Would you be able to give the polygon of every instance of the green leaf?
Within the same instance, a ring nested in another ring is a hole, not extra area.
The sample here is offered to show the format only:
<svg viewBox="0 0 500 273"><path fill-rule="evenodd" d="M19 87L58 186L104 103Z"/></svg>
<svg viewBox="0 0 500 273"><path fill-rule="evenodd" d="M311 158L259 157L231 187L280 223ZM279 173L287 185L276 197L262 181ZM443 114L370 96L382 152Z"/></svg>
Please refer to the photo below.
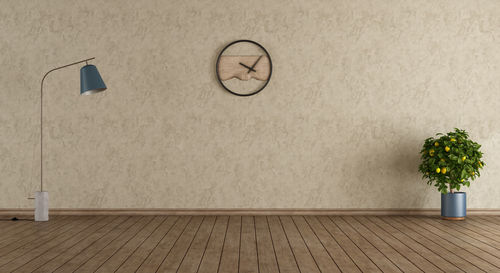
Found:
<svg viewBox="0 0 500 273"><path fill-rule="evenodd" d="M455 189L460 189L461 186L470 186L470 180L474 180L481 175L479 171L485 164L481 161L482 153L479 149L481 146L475 142L469 139L468 133L455 127L455 130L446 134L438 133L436 138L429 137L425 140L421 150L421 162L417 169L423 174L422 179L426 180L427 184L435 186L437 190L444 193L448 192L448 187L450 186ZM435 171L438 167L442 168L446 167L447 171L446 175ZM431 148L435 151L432 157L428 154ZM448 152L445 152L446 145L452 149ZM437 148L434 144L436 142L440 144ZM467 160L462 160L463 156L467 156ZM451 138L457 140L452 142ZM483 166L479 166L479 161ZM473 171L476 175L471 175Z"/></svg>

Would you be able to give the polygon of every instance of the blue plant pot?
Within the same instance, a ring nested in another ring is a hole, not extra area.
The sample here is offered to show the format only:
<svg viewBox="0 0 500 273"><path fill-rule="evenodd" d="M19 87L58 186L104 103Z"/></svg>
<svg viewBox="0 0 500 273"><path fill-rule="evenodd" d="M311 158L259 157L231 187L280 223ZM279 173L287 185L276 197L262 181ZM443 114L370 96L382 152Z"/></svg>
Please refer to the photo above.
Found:
<svg viewBox="0 0 500 273"><path fill-rule="evenodd" d="M456 192L454 193L441 194L441 215L444 219L451 220L464 220L466 215L466 192Z"/></svg>

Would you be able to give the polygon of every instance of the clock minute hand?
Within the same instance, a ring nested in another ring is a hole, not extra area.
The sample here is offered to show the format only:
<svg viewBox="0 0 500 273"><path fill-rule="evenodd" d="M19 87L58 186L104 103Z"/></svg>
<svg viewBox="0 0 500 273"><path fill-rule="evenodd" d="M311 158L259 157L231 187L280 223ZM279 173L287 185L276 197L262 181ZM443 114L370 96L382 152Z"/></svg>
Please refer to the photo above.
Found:
<svg viewBox="0 0 500 273"><path fill-rule="evenodd" d="M239 64L245 67L246 68L247 68L252 71L256 72L256 70L251 67L248 66L240 62Z"/></svg>
<svg viewBox="0 0 500 273"><path fill-rule="evenodd" d="M263 56L264 55L261 55L252 66L247 73L251 73L250 72L252 69L255 73L256 71L254 69L254 68L259 61Z"/></svg>

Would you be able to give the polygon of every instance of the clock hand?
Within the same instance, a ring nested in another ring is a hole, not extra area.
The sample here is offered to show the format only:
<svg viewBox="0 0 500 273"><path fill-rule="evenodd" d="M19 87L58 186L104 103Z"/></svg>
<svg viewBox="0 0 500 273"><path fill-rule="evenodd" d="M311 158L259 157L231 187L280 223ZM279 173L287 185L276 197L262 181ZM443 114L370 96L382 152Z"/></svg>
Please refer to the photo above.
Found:
<svg viewBox="0 0 500 273"><path fill-rule="evenodd" d="M240 62L239 64L245 67L246 68L247 68L252 71L256 72L256 70L251 67L248 66Z"/></svg>
<svg viewBox="0 0 500 273"><path fill-rule="evenodd" d="M256 71L254 69L254 68L259 61L263 56L264 55L261 55L252 66L247 73L251 73L250 72L252 69L255 73Z"/></svg>

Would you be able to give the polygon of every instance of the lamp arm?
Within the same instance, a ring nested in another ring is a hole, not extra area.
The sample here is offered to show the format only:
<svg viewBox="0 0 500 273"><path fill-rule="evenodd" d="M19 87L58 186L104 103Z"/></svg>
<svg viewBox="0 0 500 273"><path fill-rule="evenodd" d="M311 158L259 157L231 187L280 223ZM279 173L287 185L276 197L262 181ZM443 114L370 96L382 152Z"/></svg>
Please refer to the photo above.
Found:
<svg viewBox="0 0 500 273"><path fill-rule="evenodd" d="M52 69L47 72L43 77L41 81L40 94L40 190L42 193L43 189L43 84L45 79L51 72L65 68L74 65L89 61L95 59L95 57L94 57L79 61L69 64Z"/></svg>

